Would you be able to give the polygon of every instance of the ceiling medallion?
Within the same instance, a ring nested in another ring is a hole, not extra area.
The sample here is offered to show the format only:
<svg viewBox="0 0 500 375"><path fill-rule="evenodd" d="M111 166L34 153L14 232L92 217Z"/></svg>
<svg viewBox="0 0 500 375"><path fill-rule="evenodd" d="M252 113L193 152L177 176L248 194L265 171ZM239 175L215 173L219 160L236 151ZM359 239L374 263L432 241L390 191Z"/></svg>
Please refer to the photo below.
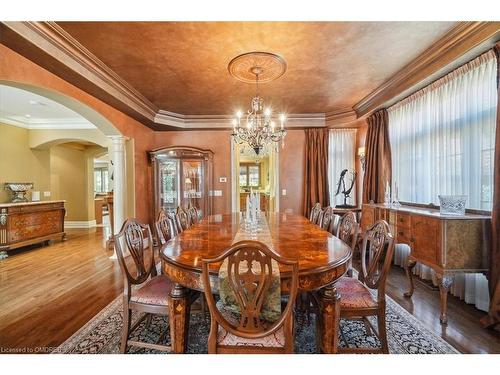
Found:
<svg viewBox="0 0 500 375"><path fill-rule="evenodd" d="M236 143L240 145L247 144L254 150L257 155L263 151L268 152L270 148L275 148L279 141L284 147L284 139L286 132L284 125L286 117L283 113L279 115L280 128L278 129L270 107L264 108L264 99L259 96L259 83L272 81L282 76L286 70L286 63L284 59L278 55L266 52L250 52L235 57L229 64L228 69L231 75L241 81L246 82L256 83L256 95L252 98L250 108L247 112L244 126L241 125L243 114L241 111L237 111L235 120L233 118L233 131L232 136Z"/></svg>
<svg viewBox="0 0 500 375"><path fill-rule="evenodd" d="M286 61L279 55L267 52L249 52L237 56L231 60L228 66L229 73L238 80L248 83L255 83L255 74L252 69L255 67L260 67L262 71L259 76L259 83L265 83L270 82L282 76L286 72L287 66Z"/></svg>

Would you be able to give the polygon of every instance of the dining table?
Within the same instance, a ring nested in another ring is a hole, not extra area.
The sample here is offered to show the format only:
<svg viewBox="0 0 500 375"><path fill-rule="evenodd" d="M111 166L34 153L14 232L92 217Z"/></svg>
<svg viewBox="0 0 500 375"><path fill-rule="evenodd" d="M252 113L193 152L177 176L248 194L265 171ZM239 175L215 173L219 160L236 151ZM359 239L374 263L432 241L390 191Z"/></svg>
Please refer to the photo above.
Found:
<svg viewBox="0 0 500 375"><path fill-rule="evenodd" d="M242 213L222 214L207 216L164 244L160 249L162 272L170 278L174 284L169 296L169 323L173 353L185 353L187 346L191 303L204 291L202 276L202 260L217 257L236 241L247 239L251 239L263 242L272 250L280 256L298 261L299 269L299 292L312 292L318 305L317 328L317 342L320 350L324 353L337 353L340 316L340 297L335 287L335 282L347 272L352 254L351 248L344 242L327 231L312 223L303 216L285 213L261 213L260 215L264 229L252 232L246 227L248 221ZM291 271L280 264L281 293L287 295L291 282ZM219 264L209 269L212 292L218 293Z"/></svg>

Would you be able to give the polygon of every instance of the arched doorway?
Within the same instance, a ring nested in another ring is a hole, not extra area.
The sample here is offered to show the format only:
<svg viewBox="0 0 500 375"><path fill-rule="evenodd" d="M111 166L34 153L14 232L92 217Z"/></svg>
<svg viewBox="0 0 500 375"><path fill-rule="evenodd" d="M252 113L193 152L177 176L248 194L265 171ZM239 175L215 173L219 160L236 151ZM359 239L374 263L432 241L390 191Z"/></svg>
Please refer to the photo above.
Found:
<svg viewBox="0 0 500 375"><path fill-rule="evenodd" d="M7 101L14 91L27 92L46 99L70 110L95 127L94 135L85 134L81 131L69 128L62 130L55 128L52 132L46 131L30 138L30 148L41 149L60 144L75 142L91 142L108 149L113 166L113 176L114 182L113 186L114 204L114 232L118 232L126 216L134 216L134 204L128 204L127 195L134 196L134 185L126 182L127 171L133 176L134 171L133 154L127 159L127 138L105 117L87 105L73 98L55 91L23 83L4 80L0 80L0 90L3 86L10 94L3 95L2 101Z"/></svg>

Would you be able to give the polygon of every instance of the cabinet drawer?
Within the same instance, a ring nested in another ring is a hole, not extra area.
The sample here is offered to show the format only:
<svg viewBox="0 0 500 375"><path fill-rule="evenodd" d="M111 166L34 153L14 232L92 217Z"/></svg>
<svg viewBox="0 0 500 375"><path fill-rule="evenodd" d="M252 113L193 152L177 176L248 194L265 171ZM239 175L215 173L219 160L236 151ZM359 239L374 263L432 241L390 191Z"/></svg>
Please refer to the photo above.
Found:
<svg viewBox="0 0 500 375"><path fill-rule="evenodd" d="M410 228L411 226L411 216L408 214L397 213L396 218L396 224L398 228Z"/></svg>
<svg viewBox="0 0 500 375"><path fill-rule="evenodd" d="M412 237L411 228L400 227L396 227L394 232L395 234L396 239L396 243L401 243L406 244L411 246L412 245L411 241Z"/></svg>
<svg viewBox="0 0 500 375"><path fill-rule="evenodd" d="M438 264L439 255L441 251L441 226L439 220L428 218L430 217L414 216L411 229L412 233L412 254L418 259L434 264Z"/></svg>

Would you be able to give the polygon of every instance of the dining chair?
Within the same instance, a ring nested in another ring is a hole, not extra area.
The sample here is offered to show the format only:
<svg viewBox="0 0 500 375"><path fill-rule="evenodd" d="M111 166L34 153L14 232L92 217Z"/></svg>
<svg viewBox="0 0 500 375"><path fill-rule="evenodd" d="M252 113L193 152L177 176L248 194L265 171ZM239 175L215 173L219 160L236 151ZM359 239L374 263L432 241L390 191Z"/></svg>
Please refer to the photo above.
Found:
<svg viewBox="0 0 500 375"><path fill-rule="evenodd" d="M181 225L180 224L178 216L174 213L173 212L169 212L167 215L168 218L170 222L170 226L172 234L172 237L174 237L181 233L182 233L183 230Z"/></svg>
<svg viewBox="0 0 500 375"><path fill-rule="evenodd" d="M170 351L172 346L145 342L129 339L130 333L134 331L142 321L146 319L145 329L149 329L153 315L169 316L168 297L172 287L171 281L164 275L157 275L151 231L149 225L143 224L135 219L127 219L118 234L114 236L116 252L124 282L123 303L123 322L120 352L125 353L128 346L135 346L163 351ZM132 311L146 313L131 327L131 321ZM126 261L124 257L124 250L123 245L130 255L132 261ZM160 341L164 339L162 334Z"/></svg>
<svg viewBox="0 0 500 375"><path fill-rule="evenodd" d="M171 224L171 220L167 216L163 210L160 210L157 221L155 223L156 232L158 245L160 246L164 244L174 237L172 234Z"/></svg>
<svg viewBox="0 0 500 375"><path fill-rule="evenodd" d="M385 288L387 276L391 265L394 249L394 239L387 221L379 220L375 224L365 231L361 248L361 268L358 279L350 277L342 277L335 284L337 291L340 295L340 317L349 320L360 320L364 322L365 328L367 334L375 333L382 345L378 348L339 348L339 353L389 353L386 329L386 309ZM367 317L376 315L378 328L376 331ZM369 290L377 290L375 298ZM343 335L344 341L348 344Z"/></svg>
<svg viewBox="0 0 500 375"><path fill-rule="evenodd" d="M323 229L328 231L330 227L331 223L331 221L334 217L332 216L334 215L332 206L331 208L329 205L323 212L321 223L320 225L322 229Z"/></svg>
<svg viewBox="0 0 500 375"><path fill-rule="evenodd" d="M188 215L186 211L180 206L178 206L176 212L178 223L182 229L183 230L185 230L189 228L190 226L190 220Z"/></svg>
<svg viewBox="0 0 500 375"><path fill-rule="evenodd" d="M321 220L322 210L320 203L316 203L311 210L309 218L310 221L315 224L320 225Z"/></svg>
<svg viewBox="0 0 500 375"><path fill-rule="evenodd" d="M339 215L334 213L332 216L332 218L330 220L330 225L327 230L332 234L336 236L337 236L339 226L342 216Z"/></svg>
<svg viewBox="0 0 500 375"><path fill-rule="evenodd" d="M294 345L294 307L298 286L298 261L284 258L271 251L264 243L256 241L241 241L232 245L216 258L202 260L202 274L205 294L210 312L211 320L210 332L208 342L208 352L212 354L219 353L293 353ZM225 281L219 277L219 292L225 290L227 294L233 296L229 300L234 302L232 309L221 301L216 303L210 280L209 272L213 273L219 266L219 272L227 272ZM280 297L281 283L279 273L279 265L285 266L290 271L291 279L287 281L289 297L283 310ZM273 319L264 313L269 306L270 301L274 302ZM226 289L221 289L224 284Z"/></svg>
<svg viewBox="0 0 500 375"><path fill-rule="evenodd" d="M347 211L340 219L336 236L340 239L350 247L353 254L354 254L356 248L359 232L359 225L357 221L355 213L351 211ZM347 275L351 278L353 273L352 268L352 256L349 262Z"/></svg>
<svg viewBox="0 0 500 375"><path fill-rule="evenodd" d="M187 213L188 213L190 225L196 224L199 221L198 212L195 206L194 206L190 203L188 207Z"/></svg>

